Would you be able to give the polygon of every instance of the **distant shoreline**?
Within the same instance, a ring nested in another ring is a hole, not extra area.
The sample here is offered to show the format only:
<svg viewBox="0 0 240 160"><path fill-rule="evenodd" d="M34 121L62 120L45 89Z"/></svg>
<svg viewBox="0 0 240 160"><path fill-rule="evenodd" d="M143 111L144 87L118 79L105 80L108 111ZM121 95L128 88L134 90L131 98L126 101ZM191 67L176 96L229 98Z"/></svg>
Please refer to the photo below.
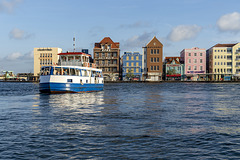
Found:
<svg viewBox="0 0 240 160"><path fill-rule="evenodd" d="M151 84L158 83L240 83L240 81L105 81L103 82L107 84L114 83L153 83ZM40 83L37 81L0 81L0 83L2 82L5 83L3 82L7 83L5 82L14 83Z"/></svg>

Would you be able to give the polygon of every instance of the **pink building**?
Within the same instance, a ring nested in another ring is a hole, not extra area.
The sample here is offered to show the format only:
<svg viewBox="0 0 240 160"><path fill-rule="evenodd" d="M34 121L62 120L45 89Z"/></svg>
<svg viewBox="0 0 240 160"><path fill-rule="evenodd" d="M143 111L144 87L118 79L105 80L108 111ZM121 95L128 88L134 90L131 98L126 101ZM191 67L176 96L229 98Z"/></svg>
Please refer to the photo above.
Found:
<svg viewBox="0 0 240 160"><path fill-rule="evenodd" d="M180 54L182 64L183 62L184 64L184 69L185 79L190 80L201 80L205 79L206 69L206 49L201 49L197 47L194 47L190 49L183 49Z"/></svg>

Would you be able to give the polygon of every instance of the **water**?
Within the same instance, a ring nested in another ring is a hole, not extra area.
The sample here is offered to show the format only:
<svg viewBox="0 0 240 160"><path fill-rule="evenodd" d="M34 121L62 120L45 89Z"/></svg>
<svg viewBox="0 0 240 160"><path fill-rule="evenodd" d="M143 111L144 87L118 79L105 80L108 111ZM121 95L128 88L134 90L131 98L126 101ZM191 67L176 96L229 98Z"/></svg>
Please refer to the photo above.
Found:
<svg viewBox="0 0 240 160"><path fill-rule="evenodd" d="M79 94L40 94L38 90L38 84L24 83L0 83L0 159L112 159L240 159L240 84L181 83L139 84L105 84L104 91L100 92Z"/></svg>

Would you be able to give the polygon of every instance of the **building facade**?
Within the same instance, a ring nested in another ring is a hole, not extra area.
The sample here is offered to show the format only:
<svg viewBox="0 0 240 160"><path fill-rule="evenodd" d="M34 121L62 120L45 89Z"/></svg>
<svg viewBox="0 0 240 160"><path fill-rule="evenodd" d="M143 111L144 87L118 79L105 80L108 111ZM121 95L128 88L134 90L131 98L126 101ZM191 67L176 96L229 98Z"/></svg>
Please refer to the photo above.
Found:
<svg viewBox="0 0 240 160"><path fill-rule="evenodd" d="M154 38L144 47L143 48L143 80L150 81L160 81L162 80L163 70L163 45L156 37L152 37Z"/></svg>
<svg viewBox="0 0 240 160"><path fill-rule="evenodd" d="M34 48L34 76L39 76L40 70L41 67L43 66L56 65L58 62L58 58L59 58L58 54L62 52L62 49L60 48Z"/></svg>
<svg viewBox="0 0 240 160"><path fill-rule="evenodd" d="M239 79L240 75L240 43L236 43L234 44L217 44L207 50L208 63L208 67L210 78L210 80L216 81L227 80L235 79Z"/></svg>
<svg viewBox="0 0 240 160"><path fill-rule="evenodd" d="M104 78L104 80L109 81L114 81L119 80L120 74L120 46L119 42L113 42L110 37L106 37L100 42L95 44L93 51L94 59L94 63L96 64L97 68L102 69Z"/></svg>
<svg viewBox="0 0 240 160"><path fill-rule="evenodd" d="M183 49L180 54L181 60L183 64L184 62L184 76L185 76L184 80L195 80L193 81L200 80L206 80L206 49L201 49L197 47L194 47L190 49Z"/></svg>
<svg viewBox="0 0 240 160"><path fill-rule="evenodd" d="M122 61L122 76L123 80L134 80L138 81L142 80L142 55L138 52L132 52L134 53L128 52L124 52L124 53L121 59Z"/></svg>
<svg viewBox="0 0 240 160"><path fill-rule="evenodd" d="M164 70L165 79L166 81L173 80L178 80L178 81L182 80L183 72L183 64L180 63L180 57L165 57L164 64L164 68L163 66Z"/></svg>

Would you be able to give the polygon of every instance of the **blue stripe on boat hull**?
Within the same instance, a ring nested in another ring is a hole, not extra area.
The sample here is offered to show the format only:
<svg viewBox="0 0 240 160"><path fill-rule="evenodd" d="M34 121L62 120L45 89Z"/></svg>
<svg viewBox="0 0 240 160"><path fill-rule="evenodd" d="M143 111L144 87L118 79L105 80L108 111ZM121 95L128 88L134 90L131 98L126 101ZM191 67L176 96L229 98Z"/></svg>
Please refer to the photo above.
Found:
<svg viewBox="0 0 240 160"><path fill-rule="evenodd" d="M86 84L80 85L82 84L68 83L40 83L39 87L40 91L40 92L47 93L56 93L73 92L87 92L102 91L103 89L103 84Z"/></svg>

